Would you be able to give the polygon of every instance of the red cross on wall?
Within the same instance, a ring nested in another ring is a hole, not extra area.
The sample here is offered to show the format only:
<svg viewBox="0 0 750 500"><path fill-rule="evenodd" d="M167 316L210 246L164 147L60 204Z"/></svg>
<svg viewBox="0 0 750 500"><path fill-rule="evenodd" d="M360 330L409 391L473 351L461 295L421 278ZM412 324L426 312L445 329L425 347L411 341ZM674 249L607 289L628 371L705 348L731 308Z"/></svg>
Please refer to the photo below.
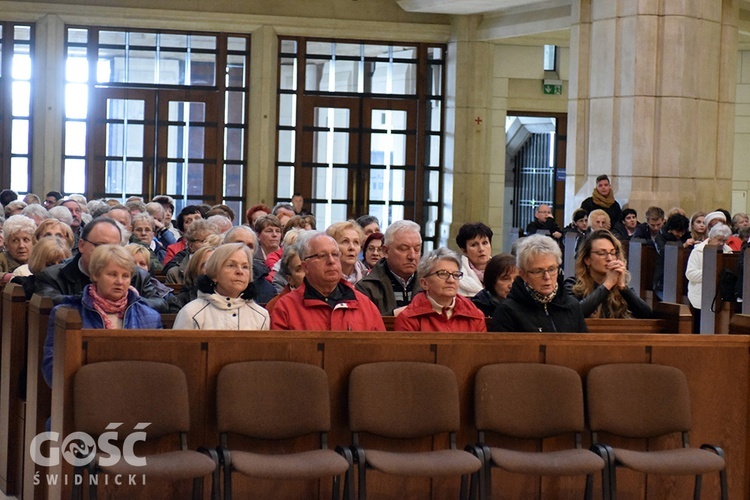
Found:
<svg viewBox="0 0 750 500"><path fill-rule="evenodd" d="M475 121L476 125L481 125L482 121L482 119L481 118L477 116L474 121Z"/></svg>

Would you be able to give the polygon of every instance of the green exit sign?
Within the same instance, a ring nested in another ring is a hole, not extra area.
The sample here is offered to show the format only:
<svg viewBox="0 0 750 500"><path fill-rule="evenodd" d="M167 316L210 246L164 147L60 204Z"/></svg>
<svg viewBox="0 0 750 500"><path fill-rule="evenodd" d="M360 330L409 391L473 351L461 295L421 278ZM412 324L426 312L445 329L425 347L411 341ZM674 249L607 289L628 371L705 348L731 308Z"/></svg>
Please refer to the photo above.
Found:
<svg viewBox="0 0 750 500"><path fill-rule="evenodd" d="M562 95L562 85L550 84L543 84L543 93L546 95Z"/></svg>

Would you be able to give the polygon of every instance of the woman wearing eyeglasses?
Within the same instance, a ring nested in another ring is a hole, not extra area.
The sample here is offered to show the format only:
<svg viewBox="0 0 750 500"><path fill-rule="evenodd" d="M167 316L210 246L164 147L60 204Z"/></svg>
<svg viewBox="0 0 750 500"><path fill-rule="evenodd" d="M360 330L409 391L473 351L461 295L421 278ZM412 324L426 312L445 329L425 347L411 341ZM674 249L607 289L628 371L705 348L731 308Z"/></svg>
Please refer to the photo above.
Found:
<svg viewBox="0 0 750 500"><path fill-rule="evenodd" d="M433 331L456 332L487 332L485 315L468 299L458 294L459 284L464 274L460 271L461 261L457 254L446 248L439 248L424 255L417 267L417 274L422 292L415 295L409 305L395 317L394 331Z"/></svg>
<svg viewBox="0 0 750 500"><path fill-rule="evenodd" d="M628 285L630 277L620 242L608 230L597 230L586 239L581 248L576 263L576 276L565 280L566 291L579 300L585 317L602 318L650 318L653 314L651 309Z"/></svg>
<svg viewBox="0 0 750 500"><path fill-rule="evenodd" d="M563 291L562 278L559 271L562 260L562 254L557 242L548 236L535 234L519 240L517 244L516 257L520 275L514 280L511 290L506 299L498 308L493 316L490 331L515 332L588 332L579 301Z"/></svg>

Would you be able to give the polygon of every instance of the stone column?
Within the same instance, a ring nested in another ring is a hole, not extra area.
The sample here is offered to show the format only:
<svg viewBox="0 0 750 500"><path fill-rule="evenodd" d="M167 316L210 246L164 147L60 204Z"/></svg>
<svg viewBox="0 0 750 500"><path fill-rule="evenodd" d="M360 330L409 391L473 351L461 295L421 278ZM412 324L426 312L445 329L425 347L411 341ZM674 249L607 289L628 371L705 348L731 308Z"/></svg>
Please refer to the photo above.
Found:
<svg viewBox="0 0 750 500"><path fill-rule="evenodd" d="M441 228L440 243L456 250L455 237L461 225L467 222L483 221L494 229L495 235L493 243L499 252L502 238L502 206L504 182L504 165L501 161L494 164L488 158L501 158L504 153L504 141L488 141L489 133L494 137L504 138L504 117L492 112L492 46L487 42L477 41L477 31L481 18L477 16L457 16L453 19L451 40L448 45L445 105L444 191L443 224Z"/></svg>
<svg viewBox="0 0 750 500"><path fill-rule="evenodd" d="M574 0L572 9L568 155L566 190L566 214L570 214L594 189L596 175L609 173L619 203L638 209L641 219L646 208L655 204L665 209L680 205L689 214L696 209L711 210L731 203L737 46L738 0L671 0L665 3L642 0Z"/></svg>

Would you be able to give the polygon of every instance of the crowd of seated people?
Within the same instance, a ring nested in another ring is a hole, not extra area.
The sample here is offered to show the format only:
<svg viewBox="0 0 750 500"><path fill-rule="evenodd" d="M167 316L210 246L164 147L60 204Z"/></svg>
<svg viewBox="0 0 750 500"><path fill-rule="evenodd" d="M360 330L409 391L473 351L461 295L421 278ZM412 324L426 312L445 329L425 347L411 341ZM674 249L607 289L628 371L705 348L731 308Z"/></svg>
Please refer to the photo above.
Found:
<svg viewBox="0 0 750 500"><path fill-rule="evenodd" d="M609 179L601 178L588 203L573 212L573 221L563 230L576 232L576 274L566 277L561 269L563 240L549 204L540 203L526 232L533 233L517 241L513 254L492 254L493 229L480 221L460 225L455 240L459 254L442 247L423 254L422 229L415 221L393 221L381 232L380 221L371 214L316 230L316 218L298 204L256 205L245 211L243 225L234 225L235 213L229 206L186 205L175 214L175 201L164 195L150 200L92 200L51 191L44 198L27 195L22 207L7 189L0 194L7 218L0 221L0 275L4 283L11 280L21 283L29 298L33 292L50 297L55 304L68 304L87 314L86 327L101 328L155 325L159 313L176 313L175 328L189 329L384 330L387 316L397 330L482 332L488 323L491 331L586 332L585 318L650 318L654 313L630 286L623 242L640 236L655 247L657 282L663 274L664 248L673 241L692 251L687 264L688 296L696 314L700 314L701 264L705 247L726 244L725 252L746 247L750 232L750 217L741 212L732 217L720 210L695 212L690 219L677 208L666 212L656 205L645 210L646 222L639 223L636 209L622 208L613 198ZM143 312L144 325L129 317L133 307ZM662 288L655 282L657 301Z"/></svg>

